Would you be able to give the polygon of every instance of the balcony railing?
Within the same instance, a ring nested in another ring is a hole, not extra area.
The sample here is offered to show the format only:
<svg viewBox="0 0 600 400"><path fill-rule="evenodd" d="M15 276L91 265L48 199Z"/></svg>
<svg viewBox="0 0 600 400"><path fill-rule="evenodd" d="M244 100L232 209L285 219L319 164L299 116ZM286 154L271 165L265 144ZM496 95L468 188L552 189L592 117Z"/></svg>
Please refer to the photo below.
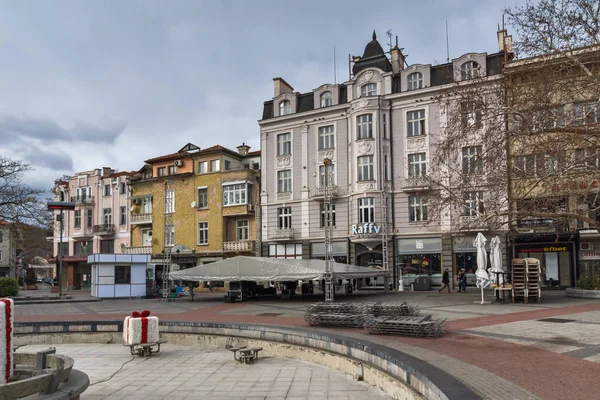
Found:
<svg viewBox="0 0 600 400"><path fill-rule="evenodd" d="M152 253L152 246L133 246L131 247L123 247L122 249L122 253L127 254L138 254L151 255Z"/></svg>
<svg viewBox="0 0 600 400"><path fill-rule="evenodd" d="M115 233L115 225L113 224L104 224L100 225L94 225L93 227L93 231L95 234L102 235L111 235Z"/></svg>
<svg viewBox="0 0 600 400"><path fill-rule="evenodd" d="M271 239L293 239L294 237L294 229L292 228L278 228L273 230L270 236Z"/></svg>
<svg viewBox="0 0 600 400"><path fill-rule="evenodd" d="M326 188L323 186L315 186L312 192L312 196L324 196L326 192L325 193ZM332 197L333 196L338 196L338 191L339 193L338 187L337 185L331 185L329 189Z"/></svg>
<svg viewBox="0 0 600 400"><path fill-rule="evenodd" d="M72 196L69 201L76 203L76 205L90 205L94 204L94 196Z"/></svg>
<svg viewBox="0 0 600 400"><path fill-rule="evenodd" d="M148 224L152 223L153 220L152 213L145 213L141 214L132 214L131 217L131 224Z"/></svg>
<svg viewBox="0 0 600 400"><path fill-rule="evenodd" d="M405 191L409 191L428 190L431 188L431 184L430 179L426 176L421 176L417 177L411 177L402 179L400 184L400 188Z"/></svg>
<svg viewBox="0 0 600 400"><path fill-rule="evenodd" d="M253 252L255 243L254 241L238 241L234 242L224 242L223 245L223 251L226 252Z"/></svg>

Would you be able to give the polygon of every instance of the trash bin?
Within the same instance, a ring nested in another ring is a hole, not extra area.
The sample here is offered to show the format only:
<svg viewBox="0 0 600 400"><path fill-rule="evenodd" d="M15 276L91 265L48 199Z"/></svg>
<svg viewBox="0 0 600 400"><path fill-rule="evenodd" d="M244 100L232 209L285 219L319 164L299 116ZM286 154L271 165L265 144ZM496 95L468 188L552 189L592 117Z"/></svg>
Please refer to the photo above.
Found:
<svg viewBox="0 0 600 400"><path fill-rule="evenodd" d="M417 291L429 291L431 288L431 281L430 277L426 276L422 276L415 278L414 285L414 290Z"/></svg>

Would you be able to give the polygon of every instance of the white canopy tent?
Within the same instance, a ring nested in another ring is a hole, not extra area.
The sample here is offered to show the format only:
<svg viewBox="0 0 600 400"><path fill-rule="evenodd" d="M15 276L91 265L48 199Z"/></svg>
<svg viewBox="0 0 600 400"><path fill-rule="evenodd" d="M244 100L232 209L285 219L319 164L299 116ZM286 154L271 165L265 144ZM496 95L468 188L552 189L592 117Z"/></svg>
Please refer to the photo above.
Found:
<svg viewBox="0 0 600 400"><path fill-rule="evenodd" d="M285 259L242 256L238 256L208 264L173 272L169 275L171 280L198 281L285 281L322 279L325 272L325 260ZM334 279L355 279L379 276L385 276L386 271L333 262Z"/></svg>

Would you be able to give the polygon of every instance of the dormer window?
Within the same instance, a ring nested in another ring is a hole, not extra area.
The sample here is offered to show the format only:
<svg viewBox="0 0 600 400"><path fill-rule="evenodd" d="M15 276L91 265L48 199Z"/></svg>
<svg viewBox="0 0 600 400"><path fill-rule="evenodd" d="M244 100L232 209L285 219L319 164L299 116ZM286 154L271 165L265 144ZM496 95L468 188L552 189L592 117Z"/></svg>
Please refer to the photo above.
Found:
<svg viewBox="0 0 600 400"><path fill-rule="evenodd" d="M322 93L320 97L320 106L323 107L327 107L333 105L333 101L332 94L330 91L325 91L327 92Z"/></svg>
<svg viewBox="0 0 600 400"><path fill-rule="evenodd" d="M291 102L288 100L284 100L279 103L280 112L280 116L291 114Z"/></svg>
<svg viewBox="0 0 600 400"><path fill-rule="evenodd" d="M408 85L407 90L414 90L423 88L423 77L422 73L418 72L416 72L409 74L407 79L408 81Z"/></svg>
<svg viewBox="0 0 600 400"><path fill-rule="evenodd" d="M375 83L370 83L363 85L361 88L361 97L367 97L376 96L377 94L377 84Z"/></svg>
<svg viewBox="0 0 600 400"><path fill-rule="evenodd" d="M461 80L471 79L475 78L479 76L479 65L477 62L473 61L468 61L464 63L463 63L461 67Z"/></svg>

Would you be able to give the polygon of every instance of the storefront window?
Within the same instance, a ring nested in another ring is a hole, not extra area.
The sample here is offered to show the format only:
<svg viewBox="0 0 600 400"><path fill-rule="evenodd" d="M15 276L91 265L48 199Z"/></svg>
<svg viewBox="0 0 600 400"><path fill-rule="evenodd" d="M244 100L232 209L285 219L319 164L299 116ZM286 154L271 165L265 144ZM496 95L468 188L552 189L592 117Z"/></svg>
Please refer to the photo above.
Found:
<svg viewBox="0 0 600 400"><path fill-rule="evenodd" d="M404 254L399 256L400 264L403 275L411 274L420 275L432 275L441 273L441 254Z"/></svg>
<svg viewBox="0 0 600 400"><path fill-rule="evenodd" d="M457 273L460 269L464 269L467 274L474 273L477 269L476 252L463 252L461 253L455 253L456 261L456 269Z"/></svg>
<svg viewBox="0 0 600 400"><path fill-rule="evenodd" d="M524 246L517 246L518 258L535 258L539 260L543 278L542 281L542 286L547 287L568 287L572 286L572 265L571 261L572 255L572 243L555 243L551 244L535 244Z"/></svg>
<svg viewBox="0 0 600 400"><path fill-rule="evenodd" d="M333 242L332 245L332 255L335 262L339 263L348 264L347 249L347 242ZM325 243L312 243L311 246L311 259L325 260Z"/></svg>

